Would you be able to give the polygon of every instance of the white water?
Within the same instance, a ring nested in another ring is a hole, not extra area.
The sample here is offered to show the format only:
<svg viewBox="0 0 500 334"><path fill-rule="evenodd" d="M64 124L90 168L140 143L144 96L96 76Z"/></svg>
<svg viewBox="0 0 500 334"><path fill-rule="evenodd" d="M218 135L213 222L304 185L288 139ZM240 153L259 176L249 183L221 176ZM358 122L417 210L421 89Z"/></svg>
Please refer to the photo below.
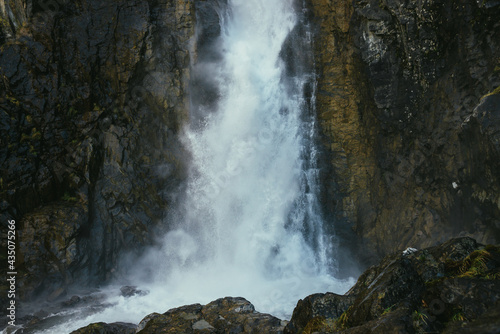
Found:
<svg viewBox="0 0 500 334"><path fill-rule="evenodd" d="M201 127L186 127L184 142L192 157L185 201L176 212L172 230L164 237L162 250L153 251L142 262L148 265L153 283L137 285L152 292L147 296L127 298L117 296L109 299L115 306L89 318L71 321L72 330L97 321L111 322L120 321L137 323L146 315L153 312L163 313L171 308L193 303L205 304L222 296L242 296L252 302L258 311L272 314L281 318L289 318L298 300L312 293L329 291L343 293L355 282L337 280L332 275L335 271L335 248L333 240L324 236L321 216L316 197L318 190L318 171L315 161L316 151L312 142L314 135L314 117L303 115L306 105L301 88L308 76L294 78L295 87L285 89L283 78L284 65L279 55L283 42L298 20L292 8L292 0L230 0L230 11L222 31L223 58L217 78L221 94L216 112L208 114ZM66 325L49 331L53 333L68 333L71 329Z"/></svg>

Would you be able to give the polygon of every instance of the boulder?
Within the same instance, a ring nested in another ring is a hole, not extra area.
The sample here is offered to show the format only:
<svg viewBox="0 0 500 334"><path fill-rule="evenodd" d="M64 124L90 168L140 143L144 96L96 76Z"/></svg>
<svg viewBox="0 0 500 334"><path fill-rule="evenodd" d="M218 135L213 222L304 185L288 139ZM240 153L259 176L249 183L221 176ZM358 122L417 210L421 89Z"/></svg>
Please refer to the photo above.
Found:
<svg viewBox="0 0 500 334"><path fill-rule="evenodd" d="M500 308L500 246L478 244L472 238L457 238L438 246L409 253L400 252L386 257L379 265L371 267L361 275L356 284L343 296L329 294L309 296L297 304L290 322L285 329L285 333L311 333L315 332L332 333L417 333L421 332L472 333L475 329L482 333L496 333L493 329L500 329L500 319L495 317Z"/></svg>
<svg viewBox="0 0 500 334"><path fill-rule="evenodd" d="M101 322L99 323L95 323L71 332L71 334L136 334L136 325L125 323L113 323L109 324Z"/></svg>
<svg viewBox="0 0 500 334"><path fill-rule="evenodd" d="M242 298L225 297L214 301L204 306L197 304L177 308L170 310L163 314L153 314L146 317L139 325L141 329L138 333L143 334L166 333L262 333L282 333L285 324L279 319L267 314L256 312L254 306L248 301Z"/></svg>

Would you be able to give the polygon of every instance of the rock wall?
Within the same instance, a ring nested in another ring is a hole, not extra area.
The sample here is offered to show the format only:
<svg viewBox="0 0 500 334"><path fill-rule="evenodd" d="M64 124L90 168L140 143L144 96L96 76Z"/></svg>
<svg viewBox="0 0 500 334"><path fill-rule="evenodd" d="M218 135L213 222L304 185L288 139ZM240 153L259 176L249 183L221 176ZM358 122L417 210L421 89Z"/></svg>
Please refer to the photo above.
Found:
<svg viewBox="0 0 500 334"><path fill-rule="evenodd" d="M500 236L500 152L498 144L499 115L498 92L500 81L500 38L497 32L500 27L500 4L496 1L419 1L387 0L377 1L309 0L308 5L316 30L315 48L318 79L317 108L321 123L323 143L328 148L331 171L324 177L323 203L341 238L354 246L360 259L369 263L392 251L405 248L430 246L454 236L472 236L482 243L497 243Z"/></svg>
<svg viewBox="0 0 500 334"><path fill-rule="evenodd" d="M9 13L16 13L15 7L20 1L1 1L2 17L2 38L0 49L0 158L1 164L0 195L2 232L9 219L16 219L18 231L17 269L21 299L49 293L55 298L74 282L93 284L107 279L117 272L118 254L130 253L136 254L146 245L152 243L165 211L175 200L172 195L183 179L182 152L176 135L187 116L190 56L195 28L193 0L168 1L164 0L80 1L49 0L35 4L15 21Z"/></svg>

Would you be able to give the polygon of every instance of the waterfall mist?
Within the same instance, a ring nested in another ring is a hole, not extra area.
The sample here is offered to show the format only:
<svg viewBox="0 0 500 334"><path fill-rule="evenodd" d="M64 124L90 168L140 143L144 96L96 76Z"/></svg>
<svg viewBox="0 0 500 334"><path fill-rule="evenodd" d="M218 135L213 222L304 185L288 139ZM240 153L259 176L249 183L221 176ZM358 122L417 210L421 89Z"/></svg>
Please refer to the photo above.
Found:
<svg viewBox="0 0 500 334"><path fill-rule="evenodd" d="M311 39L306 27L298 25L301 13L294 12L294 0L229 0L227 4L222 2L211 9L218 15L220 29L210 45L201 46L194 60L191 122L183 132L182 141L190 156L187 184L176 208L171 209L165 224L170 229L160 240L161 247L151 250L129 269L129 282L151 292L147 295L126 298L117 294L108 300L113 306L89 318L71 323L77 328L92 322L139 322L145 315L192 303L204 304L221 297L241 296L253 303L259 312L268 313L283 319L289 319L298 300L312 293L329 291L343 294L352 285L354 280L339 280L334 277L336 269L336 245L334 237L323 232L323 219L318 199L319 190L314 103L315 85L312 62ZM302 39L296 49L290 41L294 34Z"/></svg>

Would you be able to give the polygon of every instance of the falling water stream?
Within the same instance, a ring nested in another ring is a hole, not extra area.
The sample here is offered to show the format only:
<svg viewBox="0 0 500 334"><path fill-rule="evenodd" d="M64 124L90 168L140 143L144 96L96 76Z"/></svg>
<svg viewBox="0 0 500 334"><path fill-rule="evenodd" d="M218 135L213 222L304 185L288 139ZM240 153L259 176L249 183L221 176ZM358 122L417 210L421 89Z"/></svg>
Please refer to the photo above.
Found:
<svg viewBox="0 0 500 334"><path fill-rule="evenodd" d="M138 322L149 313L166 311L171 308L194 303L206 303L224 296L242 296L252 302L258 311L272 314L283 319L289 318L298 300L312 293L329 291L343 293L352 285L352 280L335 280L335 240L323 232L323 221L318 201L318 179L317 152L314 143L315 131L314 104L314 73L287 74L285 61L282 56L283 44L298 22L298 17L293 8L293 0L230 0L227 7L221 14L220 59L213 80L218 87L219 96L215 110L203 113L203 117L184 131L183 142L191 157L185 198L169 219L170 230L162 240L163 247L150 253L137 270L148 270L149 283L137 282L139 288L151 291L148 295L125 298L117 294L107 300L113 306L89 317L71 321L71 327L55 327L46 332L64 333L92 322ZM309 93L303 92L307 85Z"/></svg>

